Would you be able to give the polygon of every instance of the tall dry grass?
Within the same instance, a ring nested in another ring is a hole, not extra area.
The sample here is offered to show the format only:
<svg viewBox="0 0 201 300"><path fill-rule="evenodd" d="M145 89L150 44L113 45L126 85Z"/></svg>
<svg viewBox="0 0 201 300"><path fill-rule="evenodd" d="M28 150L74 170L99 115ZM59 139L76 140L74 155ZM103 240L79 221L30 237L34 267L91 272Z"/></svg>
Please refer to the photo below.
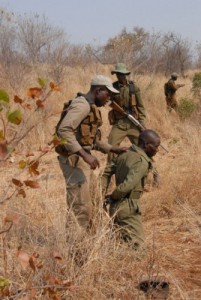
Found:
<svg viewBox="0 0 201 300"><path fill-rule="evenodd" d="M39 189L27 189L26 198L14 197L1 204L1 228L5 227L4 218L8 212L16 214L20 218L8 233L1 234L0 255L1 266L0 275L9 279L10 297L4 299L120 299L153 299L151 295L146 295L137 288L141 280L157 278L168 281L170 285L170 291L168 299L200 299L201 289L201 261L200 257L201 243L200 235L201 225L201 190L200 185L201 177L200 134L199 111L195 112L192 118L181 122L177 115L167 113L163 92L163 85L166 79L162 76L153 77L144 75L136 77L147 111L147 127L156 130L160 135L164 146L168 149L168 153L161 149L156 158L157 165L161 178L160 188L153 188L150 178L142 199L143 221L146 235L147 255L144 259L140 259L127 245L120 243L109 218L102 208L102 203L100 185L100 175L104 168L106 156L100 153L95 152L101 163L100 169L95 171L92 180L92 191L94 206L94 226L92 235L83 235L78 227L74 228L70 231L71 235L67 242L65 226L66 213L65 190L64 180L54 152L49 153L42 158L40 164ZM87 92L90 80L96 73L111 76L109 67L96 64L84 70L70 68L66 70L66 77L61 94L51 95L44 113L55 112L45 123L41 117L37 127L24 140L19 151L0 169L1 177L1 197L6 189L12 177L18 173L17 166L24 150L31 149L37 156L37 149L50 141L61 110L64 102L72 97L79 91ZM29 265L22 269L22 262L16 254L19 247L21 252L31 255L37 253L34 257L35 272ZM108 107L102 109L104 124L102 129L105 140L110 130L107 120ZM178 99L183 96L191 97L189 84L177 92ZM190 78L186 78L185 83L191 83ZM26 178L26 174L21 174L19 178ZM83 239L77 239L81 234Z"/></svg>

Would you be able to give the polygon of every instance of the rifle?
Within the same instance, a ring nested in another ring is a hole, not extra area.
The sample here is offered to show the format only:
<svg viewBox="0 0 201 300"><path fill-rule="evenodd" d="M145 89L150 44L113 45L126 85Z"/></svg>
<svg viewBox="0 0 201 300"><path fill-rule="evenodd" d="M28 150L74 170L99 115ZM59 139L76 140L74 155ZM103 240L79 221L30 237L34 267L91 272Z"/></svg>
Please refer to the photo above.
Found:
<svg viewBox="0 0 201 300"><path fill-rule="evenodd" d="M123 108L120 107L115 101L111 101L110 106L113 109L118 112L122 115L128 118L131 122L132 123L137 127L138 127L140 131L142 131L146 129L147 128L143 126L135 117L130 114L126 113ZM168 150L161 144L160 143L160 147L168 153Z"/></svg>

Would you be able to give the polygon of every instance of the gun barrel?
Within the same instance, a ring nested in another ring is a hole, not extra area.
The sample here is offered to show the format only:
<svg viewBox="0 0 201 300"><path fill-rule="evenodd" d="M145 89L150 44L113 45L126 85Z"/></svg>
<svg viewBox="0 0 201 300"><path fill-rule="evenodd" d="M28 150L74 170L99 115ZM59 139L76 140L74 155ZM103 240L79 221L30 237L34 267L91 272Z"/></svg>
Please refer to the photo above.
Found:
<svg viewBox="0 0 201 300"><path fill-rule="evenodd" d="M169 151L161 144L160 143L160 147L164 150L165 150L167 154Z"/></svg>
<svg viewBox="0 0 201 300"><path fill-rule="evenodd" d="M127 114L128 119L135 125L141 129L141 130L145 129L140 122L131 115L129 114Z"/></svg>

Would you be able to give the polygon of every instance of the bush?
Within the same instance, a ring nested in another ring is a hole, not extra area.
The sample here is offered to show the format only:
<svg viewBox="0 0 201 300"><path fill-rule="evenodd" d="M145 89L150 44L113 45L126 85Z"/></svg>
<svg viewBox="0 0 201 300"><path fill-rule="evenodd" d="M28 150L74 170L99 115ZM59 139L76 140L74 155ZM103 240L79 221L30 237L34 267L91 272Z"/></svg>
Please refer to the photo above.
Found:
<svg viewBox="0 0 201 300"><path fill-rule="evenodd" d="M183 120L190 117L191 115L195 110L196 106L194 102L193 101L193 100L186 98L182 98L180 101L178 108L178 113L181 119Z"/></svg>
<svg viewBox="0 0 201 300"><path fill-rule="evenodd" d="M199 96L201 96L201 72L198 72L194 74L193 81L192 92L193 90L194 95Z"/></svg>

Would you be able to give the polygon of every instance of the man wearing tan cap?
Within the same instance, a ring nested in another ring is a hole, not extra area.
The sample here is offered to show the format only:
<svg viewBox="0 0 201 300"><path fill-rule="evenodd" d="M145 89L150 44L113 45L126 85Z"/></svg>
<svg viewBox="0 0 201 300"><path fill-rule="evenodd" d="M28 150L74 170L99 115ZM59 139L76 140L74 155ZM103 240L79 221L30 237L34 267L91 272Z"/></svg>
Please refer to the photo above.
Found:
<svg viewBox="0 0 201 300"><path fill-rule="evenodd" d="M106 153L110 152L118 154L126 151L126 147L116 147L102 142L98 136L99 128L102 124L101 114L99 108L100 107L105 105L109 99L111 94L117 94L120 92L114 88L110 79L102 75L97 75L91 82L91 87L87 94L79 95L77 97L66 104L61 118L56 127L56 132L59 138L66 140L66 144L57 146L56 150L59 155L58 157L59 163L66 181L67 201L68 210L67 217L67 228L70 228L70 224L73 222L74 229L77 225L78 228L87 230L90 229L92 218L92 203L89 190L90 176L91 170L98 168L100 164L97 158L91 154L91 150L97 150Z"/></svg>
<svg viewBox="0 0 201 300"><path fill-rule="evenodd" d="M143 102L141 98L140 90L134 82L127 79L127 76L130 75L130 71L127 70L126 66L122 63L118 63L115 68L110 74L116 74L118 80L113 83L113 87L119 91L119 94L114 95L113 99L117 104L123 108L125 112L132 115L144 126L145 117L145 110ZM127 137L131 143L137 145L140 131L138 127L131 123L129 119L116 111L112 109L109 113L109 121L112 126L108 139L108 143L115 146L119 146L122 141ZM111 177L110 173L111 165L114 156L111 152L108 156L107 164L101 179L102 185L103 195L106 193L110 182Z"/></svg>

